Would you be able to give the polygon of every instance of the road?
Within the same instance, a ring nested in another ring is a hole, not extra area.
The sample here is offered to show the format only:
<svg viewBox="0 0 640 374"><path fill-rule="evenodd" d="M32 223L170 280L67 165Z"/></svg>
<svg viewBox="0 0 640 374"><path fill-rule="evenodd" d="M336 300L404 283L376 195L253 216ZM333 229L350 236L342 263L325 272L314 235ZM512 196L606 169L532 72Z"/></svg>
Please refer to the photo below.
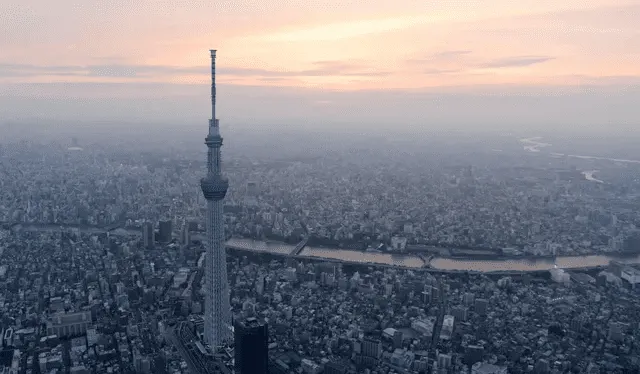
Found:
<svg viewBox="0 0 640 374"><path fill-rule="evenodd" d="M207 372L200 367L193 359L192 355L186 347L182 340L178 336L179 332L182 328L183 322L181 324L167 331L169 339L179 352L180 356L184 359L187 364L190 371L194 374L206 374Z"/></svg>
<svg viewBox="0 0 640 374"><path fill-rule="evenodd" d="M174 328L167 332L170 340L178 350L181 356L186 362L191 372L195 374L232 374L223 364L218 362L212 357L203 355L198 349L195 343L198 341L196 337L191 330L189 330L185 323L181 322Z"/></svg>

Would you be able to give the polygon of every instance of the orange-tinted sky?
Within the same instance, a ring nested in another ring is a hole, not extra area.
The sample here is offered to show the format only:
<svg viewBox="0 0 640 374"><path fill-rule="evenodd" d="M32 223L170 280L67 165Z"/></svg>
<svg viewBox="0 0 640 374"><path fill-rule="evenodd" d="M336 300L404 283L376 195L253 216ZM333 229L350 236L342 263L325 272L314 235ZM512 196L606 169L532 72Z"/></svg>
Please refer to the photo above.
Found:
<svg viewBox="0 0 640 374"><path fill-rule="evenodd" d="M458 126L482 129L493 127L550 128L640 128L640 0L448 0L438 1L416 0L100 0L1 0L0 5L0 121L32 121L28 118L41 118L45 123L92 120L204 125L209 115L209 48L218 49L218 112L224 126L282 124L293 126L335 126L436 128Z"/></svg>
<svg viewBox="0 0 640 374"><path fill-rule="evenodd" d="M208 48L219 49L220 83L279 86L305 86L342 89L414 88L490 84L577 84L618 77L640 78L640 1L626 0L517 0L418 1L410 0L379 1L259 0L91 0L83 1L5 0L0 3L0 83L81 81L207 83Z"/></svg>

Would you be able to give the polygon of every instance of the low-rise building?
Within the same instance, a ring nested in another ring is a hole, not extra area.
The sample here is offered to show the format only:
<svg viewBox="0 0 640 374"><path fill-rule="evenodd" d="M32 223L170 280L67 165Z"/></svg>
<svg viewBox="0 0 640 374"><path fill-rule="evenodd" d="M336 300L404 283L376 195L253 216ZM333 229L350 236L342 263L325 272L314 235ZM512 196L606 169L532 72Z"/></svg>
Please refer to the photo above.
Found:
<svg viewBox="0 0 640 374"><path fill-rule="evenodd" d="M69 313L62 313L52 316L47 323L47 335L55 335L62 337L75 336L85 334L92 322L91 313L88 311L81 311L83 312Z"/></svg>

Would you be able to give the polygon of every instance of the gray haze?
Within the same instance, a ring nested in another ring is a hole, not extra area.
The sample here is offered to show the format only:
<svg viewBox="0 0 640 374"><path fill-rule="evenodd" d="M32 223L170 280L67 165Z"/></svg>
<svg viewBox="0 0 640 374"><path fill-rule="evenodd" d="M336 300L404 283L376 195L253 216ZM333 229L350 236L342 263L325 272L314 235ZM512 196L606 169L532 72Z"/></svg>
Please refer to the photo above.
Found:
<svg viewBox="0 0 640 374"><path fill-rule="evenodd" d="M435 89L426 92L400 91L360 91L344 92L289 88L218 85L218 115L225 126L282 128L303 130L326 129L364 131L426 131L459 130L482 132L495 130L580 132L585 131L635 131L640 123L640 84L631 84L594 82L594 85L577 87L489 86ZM143 83L65 83L31 84L0 84L0 123L37 124L56 127L71 123L88 124L98 122L113 124L120 122L135 123L142 130L153 124L181 128L191 127L200 129L210 115L209 86Z"/></svg>

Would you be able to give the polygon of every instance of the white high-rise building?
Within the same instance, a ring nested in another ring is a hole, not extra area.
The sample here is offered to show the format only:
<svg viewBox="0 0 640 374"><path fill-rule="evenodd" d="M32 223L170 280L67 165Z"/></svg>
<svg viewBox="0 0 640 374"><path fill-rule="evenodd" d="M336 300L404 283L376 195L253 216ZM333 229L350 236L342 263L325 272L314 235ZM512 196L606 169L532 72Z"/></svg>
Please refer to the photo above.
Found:
<svg viewBox="0 0 640 374"><path fill-rule="evenodd" d="M570 281L570 275L563 270L563 269L559 268L555 265L554 268L550 270L552 280L557 283L568 284Z"/></svg>
<svg viewBox="0 0 640 374"><path fill-rule="evenodd" d="M221 148L223 139L220 135L219 122L216 118L215 50L211 50L211 67L212 83L211 88L212 110L212 117L209 123L209 131L205 141L208 148L207 165L207 176L201 179L201 188L207 203L206 229L207 235L206 245L205 300L205 321L204 338L206 343L213 347L218 347L232 337L231 328L231 315L227 274L226 255L224 241L223 201L228 188L228 180L222 175L221 158Z"/></svg>

